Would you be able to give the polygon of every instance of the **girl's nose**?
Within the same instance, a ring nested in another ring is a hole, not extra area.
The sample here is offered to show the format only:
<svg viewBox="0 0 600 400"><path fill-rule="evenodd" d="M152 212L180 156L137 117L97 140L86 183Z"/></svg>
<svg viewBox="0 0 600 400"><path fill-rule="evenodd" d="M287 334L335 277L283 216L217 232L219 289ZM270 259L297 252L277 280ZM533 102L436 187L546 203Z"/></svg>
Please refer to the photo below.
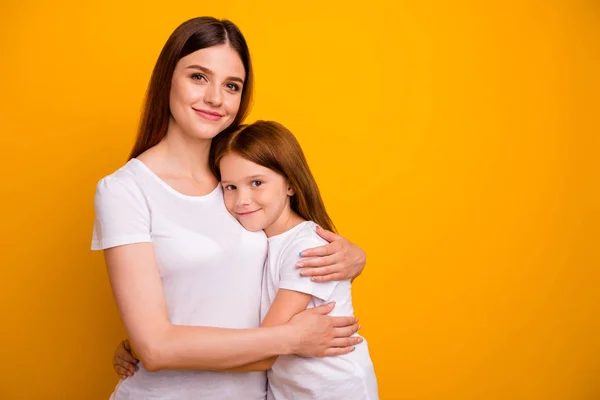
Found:
<svg viewBox="0 0 600 400"><path fill-rule="evenodd" d="M250 204L252 203L252 199L250 193L246 190L241 189L238 193L237 204L241 206L245 206Z"/></svg>

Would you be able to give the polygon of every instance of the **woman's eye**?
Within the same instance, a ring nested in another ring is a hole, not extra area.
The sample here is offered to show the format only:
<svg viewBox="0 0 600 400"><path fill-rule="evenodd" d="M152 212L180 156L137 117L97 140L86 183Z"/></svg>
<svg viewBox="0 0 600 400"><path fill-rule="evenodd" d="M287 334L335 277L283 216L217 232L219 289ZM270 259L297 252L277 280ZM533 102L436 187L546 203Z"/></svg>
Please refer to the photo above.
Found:
<svg viewBox="0 0 600 400"><path fill-rule="evenodd" d="M255 181L257 180L253 181L252 180L251 184L253 187L257 187L261 185L262 185L262 181Z"/></svg>
<svg viewBox="0 0 600 400"><path fill-rule="evenodd" d="M225 188L226 190L231 191L236 189L236 186L234 185L227 185Z"/></svg>
<svg viewBox="0 0 600 400"><path fill-rule="evenodd" d="M203 74L197 73L195 73L190 77L194 80L207 80L205 76Z"/></svg>
<svg viewBox="0 0 600 400"><path fill-rule="evenodd" d="M240 90L240 89L239 85L233 83L229 83L225 85L228 89L236 92Z"/></svg>

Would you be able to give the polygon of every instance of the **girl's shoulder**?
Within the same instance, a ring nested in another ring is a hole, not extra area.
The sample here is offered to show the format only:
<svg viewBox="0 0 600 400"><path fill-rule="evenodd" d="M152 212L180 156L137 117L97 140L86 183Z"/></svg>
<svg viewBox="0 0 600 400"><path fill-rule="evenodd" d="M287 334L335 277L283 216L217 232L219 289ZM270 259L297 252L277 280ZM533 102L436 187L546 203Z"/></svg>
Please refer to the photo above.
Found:
<svg viewBox="0 0 600 400"><path fill-rule="evenodd" d="M329 243L319 236L316 230L317 224L312 221L305 221L288 231L289 235L287 235L279 246L282 250L282 253L293 253L297 255L301 251L312 247L316 247Z"/></svg>
<svg viewBox="0 0 600 400"><path fill-rule="evenodd" d="M320 237L317 232L317 224L312 221L305 221L297 226L297 231L295 237L296 240L303 240L312 241L320 243L327 243L327 241Z"/></svg>
<svg viewBox="0 0 600 400"><path fill-rule="evenodd" d="M335 289L338 285L340 281L320 282L314 282L309 277L300 275L296 263L306 258L301 257L301 252L312 248L321 246L327 242L317 234L316 230L317 224L311 221L307 221L300 224L285 233L289 234L281 239L285 239L278 243L279 247L271 248L271 243L270 241L269 257L275 256L277 261L273 264L269 263L269 268L278 270L278 289L286 289L308 294L327 302L331 297Z"/></svg>

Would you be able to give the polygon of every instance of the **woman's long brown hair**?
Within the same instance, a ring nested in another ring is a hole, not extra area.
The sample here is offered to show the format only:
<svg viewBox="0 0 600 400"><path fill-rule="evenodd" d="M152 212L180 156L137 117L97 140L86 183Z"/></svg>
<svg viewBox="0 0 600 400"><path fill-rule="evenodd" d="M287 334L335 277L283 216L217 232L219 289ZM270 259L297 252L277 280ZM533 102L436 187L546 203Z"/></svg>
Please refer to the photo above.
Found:
<svg viewBox="0 0 600 400"><path fill-rule="evenodd" d="M286 178L295 193L290 199L291 209L304 219L313 221L325 229L335 232L335 227L327 212L315 180L311 172L301 147L292 133L281 124L271 121L259 121L221 134L213 142L211 150L211 167L216 177L221 180L219 165L220 161L226 154L234 153L252 162L275 171Z"/></svg>
<svg viewBox="0 0 600 400"><path fill-rule="evenodd" d="M166 136L170 115L169 99L172 79L176 64L182 58L198 50L218 45L227 44L233 48L240 57L246 72L246 78L242 91L240 108L230 127L234 129L244 120L249 111L253 88L253 77L251 61L248 47L244 37L236 25L227 20L221 20L211 17L198 17L182 23L171 35L165 44L159 56L152 73L140 122L136 141L129 158L135 158L145 151L159 143Z"/></svg>

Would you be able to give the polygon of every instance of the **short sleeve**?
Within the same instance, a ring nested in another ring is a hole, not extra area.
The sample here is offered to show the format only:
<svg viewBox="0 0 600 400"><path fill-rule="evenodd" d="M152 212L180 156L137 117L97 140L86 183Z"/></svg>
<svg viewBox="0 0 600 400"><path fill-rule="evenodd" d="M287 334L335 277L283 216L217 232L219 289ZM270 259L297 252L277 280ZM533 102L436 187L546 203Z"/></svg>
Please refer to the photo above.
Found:
<svg viewBox="0 0 600 400"><path fill-rule="evenodd" d="M288 246L284 250L279 261L279 266L280 278L279 289L285 289L297 291L303 293L310 294L324 301L328 301L339 283L339 281L321 282L313 282L310 277L301 276L300 271L295 265L302 258L298 255L301 251L326 244L324 240L319 237L303 237L297 239Z"/></svg>
<svg viewBox="0 0 600 400"><path fill-rule="evenodd" d="M145 242L151 242L150 227L150 212L145 198L139 186L133 182L128 182L115 177L107 176L98 183L95 198L95 219L91 250L101 250L122 245Z"/></svg>

